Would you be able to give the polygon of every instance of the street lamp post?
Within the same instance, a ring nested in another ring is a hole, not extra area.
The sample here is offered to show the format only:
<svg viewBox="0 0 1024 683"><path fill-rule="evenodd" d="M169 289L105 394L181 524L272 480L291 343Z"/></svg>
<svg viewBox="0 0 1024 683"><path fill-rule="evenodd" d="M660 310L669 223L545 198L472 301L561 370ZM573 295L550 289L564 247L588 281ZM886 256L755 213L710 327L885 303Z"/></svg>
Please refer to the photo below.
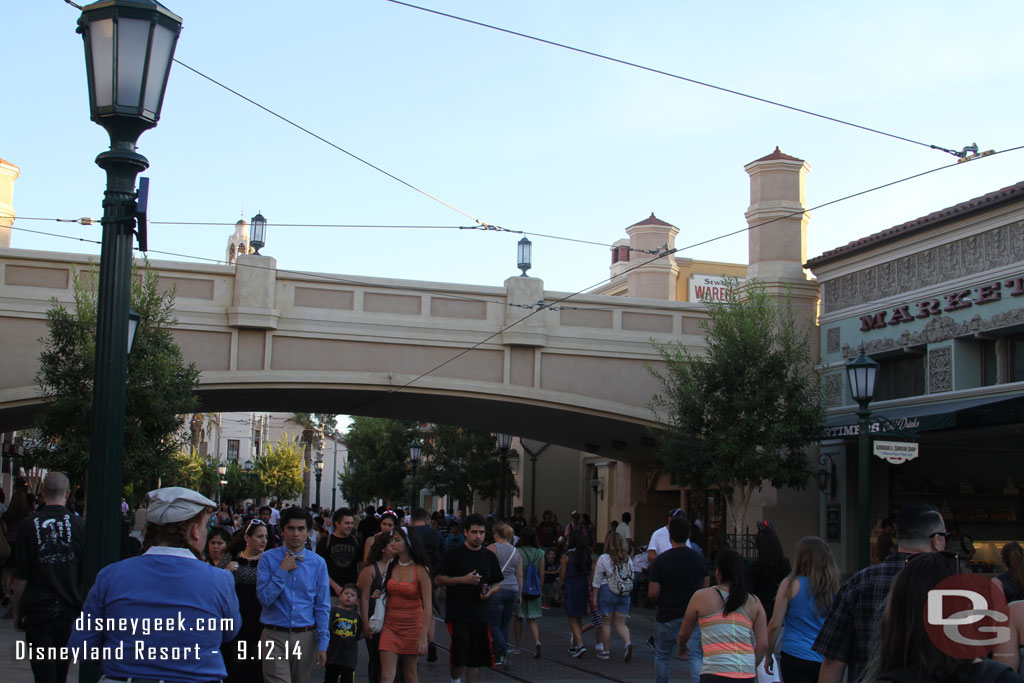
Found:
<svg viewBox="0 0 1024 683"><path fill-rule="evenodd" d="M324 462L321 456L315 461L316 491L315 504L319 510L321 503L321 484L324 466Z"/></svg>
<svg viewBox="0 0 1024 683"><path fill-rule="evenodd" d="M222 501L224 480L227 469L226 463L222 462L218 465L217 469L219 485L218 492L218 498L217 502L219 507Z"/></svg>
<svg viewBox="0 0 1024 683"><path fill-rule="evenodd" d="M848 380L852 397L858 404L859 431L858 429L859 449L858 475L859 485L859 525L860 529L859 550L859 567L863 568L868 566L870 558L871 517L870 513L869 420L870 414L869 405L874 396L875 385L879 364L866 355L862 346L859 356L846 364Z"/></svg>
<svg viewBox="0 0 1024 683"><path fill-rule="evenodd" d="M412 467L411 498L410 513L415 508L417 503L416 476L418 467L418 463L422 454L422 446L419 441L415 441L409 446L410 460Z"/></svg>
<svg viewBox="0 0 1024 683"><path fill-rule="evenodd" d="M499 433L495 435L499 450L500 464L499 495L498 519L504 520L506 512L506 480L508 465L508 453L513 437L512 435L504 433Z"/></svg>
<svg viewBox="0 0 1024 683"><path fill-rule="evenodd" d="M153 0L105 0L85 6L78 22L78 32L83 36L87 72L91 119L108 131L111 149L98 155L96 162L106 172L107 180L103 209L92 413L88 472L87 533L89 540L83 558L85 587L91 586L99 569L119 559L121 530L119 503L123 486L124 448L123 441L129 323L130 280L136 208L135 184L137 175L148 167L148 160L135 150L140 134L157 124L182 19Z"/></svg>

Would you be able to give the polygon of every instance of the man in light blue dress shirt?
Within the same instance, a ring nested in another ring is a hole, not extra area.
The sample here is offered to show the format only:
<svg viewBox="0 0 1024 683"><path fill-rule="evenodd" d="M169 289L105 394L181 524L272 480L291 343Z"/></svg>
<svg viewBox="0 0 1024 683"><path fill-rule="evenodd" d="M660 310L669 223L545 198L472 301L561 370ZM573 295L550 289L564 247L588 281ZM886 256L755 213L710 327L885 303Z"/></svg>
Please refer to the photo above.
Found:
<svg viewBox="0 0 1024 683"><path fill-rule="evenodd" d="M260 640L260 650L264 661L263 670L266 683L308 683L314 662L318 669L324 667L329 639L330 587L326 563L323 558L304 546L312 525L311 514L298 507L292 507L281 512L280 523L284 539L283 546L264 552L259 561L257 575L257 594L263 608L260 620L264 627Z"/></svg>
<svg viewBox="0 0 1024 683"><path fill-rule="evenodd" d="M102 660L103 680L117 681L140 680L197 683L220 680L227 675L220 647L236 635L242 623L232 573L212 566L198 559L206 543L208 510L216 504L195 491L177 486L150 491L144 554L103 567L87 597L68 645L70 655L77 659Z"/></svg>

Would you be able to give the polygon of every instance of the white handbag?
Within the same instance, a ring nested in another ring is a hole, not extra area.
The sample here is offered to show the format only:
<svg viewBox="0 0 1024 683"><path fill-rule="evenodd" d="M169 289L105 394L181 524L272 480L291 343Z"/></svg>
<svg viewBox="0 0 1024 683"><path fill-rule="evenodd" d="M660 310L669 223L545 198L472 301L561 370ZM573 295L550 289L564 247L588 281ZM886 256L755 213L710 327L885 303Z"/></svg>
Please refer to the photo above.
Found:
<svg viewBox="0 0 1024 683"><path fill-rule="evenodd" d="M380 596L376 599L375 609L368 621L370 631L375 634L380 633L383 627L387 602L387 592L382 592Z"/></svg>

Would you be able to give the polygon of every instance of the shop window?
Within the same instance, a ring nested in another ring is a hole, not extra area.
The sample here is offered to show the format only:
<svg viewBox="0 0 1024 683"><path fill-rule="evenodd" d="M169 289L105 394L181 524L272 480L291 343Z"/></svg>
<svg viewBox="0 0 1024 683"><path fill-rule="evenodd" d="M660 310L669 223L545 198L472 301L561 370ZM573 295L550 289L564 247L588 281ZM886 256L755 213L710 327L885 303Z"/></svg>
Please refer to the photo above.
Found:
<svg viewBox="0 0 1024 683"><path fill-rule="evenodd" d="M229 439L227 442L227 460L230 462L238 462L239 458L240 442L238 439Z"/></svg>
<svg viewBox="0 0 1024 683"><path fill-rule="evenodd" d="M1007 338L1008 346L1008 381L1012 382L1019 381L1024 381L1024 334L1011 335Z"/></svg>
<svg viewBox="0 0 1024 683"><path fill-rule="evenodd" d="M980 380L980 386L991 386L998 383L997 366L997 344L996 340L979 340Z"/></svg>
<svg viewBox="0 0 1024 683"><path fill-rule="evenodd" d="M879 369L877 375L874 400L881 401L920 395L925 393L925 360L923 355L905 355L888 358L879 359Z"/></svg>

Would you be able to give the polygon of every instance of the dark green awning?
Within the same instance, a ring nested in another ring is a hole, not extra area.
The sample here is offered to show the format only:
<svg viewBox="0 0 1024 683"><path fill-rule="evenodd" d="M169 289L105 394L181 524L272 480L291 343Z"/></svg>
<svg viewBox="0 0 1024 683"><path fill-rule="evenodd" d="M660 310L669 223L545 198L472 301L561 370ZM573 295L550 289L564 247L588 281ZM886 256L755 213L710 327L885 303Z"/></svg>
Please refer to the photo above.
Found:
<svg viewBox="0 0 1024 683"><path fill-rule="evenodd" d="M897 408L873 410L870 420L870 434L880 436L911 437L922 432L957 428L985 426L1024 422L1024 392L949 401L903 406ZM829 416L825 421L824 439L856 438L859 434L858 418L853 411Z"/></svg>

